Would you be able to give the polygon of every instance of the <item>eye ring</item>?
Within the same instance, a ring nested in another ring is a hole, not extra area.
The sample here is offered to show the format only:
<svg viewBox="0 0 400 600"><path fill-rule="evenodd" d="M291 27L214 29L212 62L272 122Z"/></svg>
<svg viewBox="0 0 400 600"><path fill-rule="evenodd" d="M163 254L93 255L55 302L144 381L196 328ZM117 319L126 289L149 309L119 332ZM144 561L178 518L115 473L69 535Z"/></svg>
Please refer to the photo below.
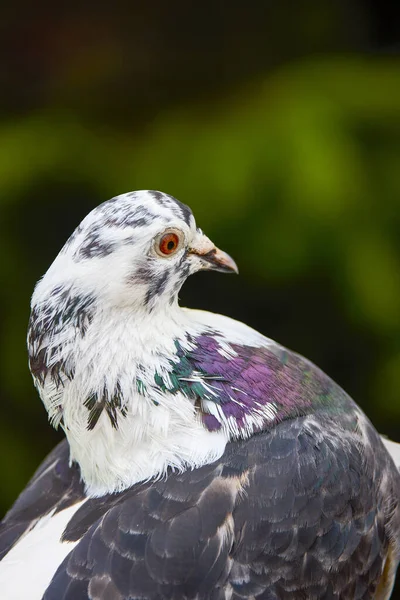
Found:
<svg viewBox="0 0 400 600"><path fill-rule="evenodd" d="M165 231L161 234L155 239L154 248L156 253L163 258L167 258L175 254L179 250L181 249L184 239L183 233L176 229L171 229Z"/></svg>

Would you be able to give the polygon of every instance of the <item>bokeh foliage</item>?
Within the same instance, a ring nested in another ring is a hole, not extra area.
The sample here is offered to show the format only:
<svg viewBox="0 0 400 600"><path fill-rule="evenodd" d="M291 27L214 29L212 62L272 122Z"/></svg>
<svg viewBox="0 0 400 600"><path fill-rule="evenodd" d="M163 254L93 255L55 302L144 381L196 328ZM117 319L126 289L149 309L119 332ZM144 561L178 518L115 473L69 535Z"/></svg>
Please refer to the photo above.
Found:
<svg viewBox="0 0 400 600"><path fill-rule="evenodd" d="M0 504L4 511L57 437L51 430L28 373L25 344L30 295L34 285L81 218L99 202L118 193L134 189L161 189L190 204L199 224L217 244L232 253L241 268L241 279L206 276L189 281L182 293L184 303L225 313L245 321L316 361L349 391L381 430L400 440L400 171L400 63L399 59L338 53L303 57L253 71L251 75L225 87L216 85L198 98L162 99L157 110L126 122L114 114L106 119L107 110L90 115L90 92L79 107L75 102L48 101L35 108L0 120L0 196L1 304L0 357L1 379L0 466L3 482ZM82 80L89 91L96 90L98 71L123 75L117 52L101 55L101 43L91 56L90 84L80 70L66 71L57 89L66 93Z"/></svg>

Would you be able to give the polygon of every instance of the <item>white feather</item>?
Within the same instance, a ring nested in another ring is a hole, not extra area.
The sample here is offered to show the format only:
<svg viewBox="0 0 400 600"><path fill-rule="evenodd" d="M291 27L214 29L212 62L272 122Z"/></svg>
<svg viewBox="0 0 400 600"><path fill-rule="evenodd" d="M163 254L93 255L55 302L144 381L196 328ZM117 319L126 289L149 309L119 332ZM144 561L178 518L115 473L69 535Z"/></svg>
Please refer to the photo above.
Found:
<svg viewBox="0 0 400 600"><path fill-rule="evenodd" d="M392 458L395 464L400 471L400 444L392 441L387 438L383 436L381 436L381 438L385 446Z"/></svg>
<svg viewBox="0 0 400 600"><path fill-rule="evenodd" d="M23 536L0 562L0 596L2 600L40 600L49 584L58 567L65 558L78 542L60 542L61 536L68 522L85 501L82 501L56 514L51 513L40 519L31 530Z"/></svg>

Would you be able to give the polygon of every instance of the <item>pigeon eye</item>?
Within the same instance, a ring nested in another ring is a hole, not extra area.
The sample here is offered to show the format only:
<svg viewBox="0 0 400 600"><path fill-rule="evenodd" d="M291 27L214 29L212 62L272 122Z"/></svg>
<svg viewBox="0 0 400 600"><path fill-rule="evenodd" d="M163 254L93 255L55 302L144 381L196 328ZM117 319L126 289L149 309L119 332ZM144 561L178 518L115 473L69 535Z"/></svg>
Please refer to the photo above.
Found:
<svg viewBox="0 0 400 600"><path fill-rule="evenodd" d="M180 245L181 239L177 232L169 231L171 232L164 233L158 240L156 244L156 250L159 255L163 256L167 256L171 255L176 252Z"/></svg>

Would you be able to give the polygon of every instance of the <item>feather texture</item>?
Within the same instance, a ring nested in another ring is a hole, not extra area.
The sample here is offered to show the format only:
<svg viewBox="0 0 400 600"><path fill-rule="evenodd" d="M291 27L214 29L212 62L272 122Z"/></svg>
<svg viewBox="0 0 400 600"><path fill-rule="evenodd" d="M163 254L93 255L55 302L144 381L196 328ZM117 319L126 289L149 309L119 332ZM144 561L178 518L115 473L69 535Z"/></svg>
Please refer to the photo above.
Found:
<svg viewBox="0 0 400 600"><path fill-rule="evenodd" d="M35 383L53 425L63 427L67 438L48 456L0 525L0 584L1 598L41 600L290 600L386 600L390 595L400 555L400 478L395 445L381 438L353 400L315 365L250 328L224 316L178 307L177 294L187 276L203 268L237 272L236 264L198 229L189 208L162 192L144 191L121 195L99 206L83 220L34 291L28 337L30 366ZM177 245L165 254L157 244L171 230Z"/></svg>

